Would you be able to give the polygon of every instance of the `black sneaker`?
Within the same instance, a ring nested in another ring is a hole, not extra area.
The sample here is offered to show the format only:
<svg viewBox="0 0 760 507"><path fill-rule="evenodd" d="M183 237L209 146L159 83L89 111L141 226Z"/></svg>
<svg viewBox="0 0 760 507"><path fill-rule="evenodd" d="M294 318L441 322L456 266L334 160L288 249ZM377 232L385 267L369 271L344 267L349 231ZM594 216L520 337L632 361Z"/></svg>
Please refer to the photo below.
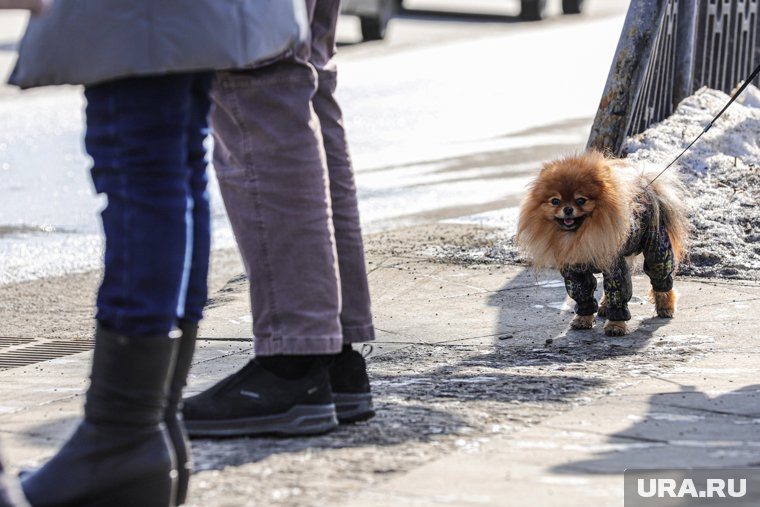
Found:
<svg viewBox="0 0 760 507"><path fill-rule="evenodd" d="M280 377L261 366L256 360L251 360L245 367L201 393L184 400L183 413L186 429L190 437L213 437L275 435L288 436L321 434L336 428L338 424L329 381L328 368L322 364L313 366L304 377L292 380Z"/></svg>
<svg viewBox="0 0 760 507"><path fill-rule="evenodd" d="M345 424L368 420L375 415L365 360L361 353L357 352L347 345L335 358L329 370L330 380L338 421Z"/></svg>

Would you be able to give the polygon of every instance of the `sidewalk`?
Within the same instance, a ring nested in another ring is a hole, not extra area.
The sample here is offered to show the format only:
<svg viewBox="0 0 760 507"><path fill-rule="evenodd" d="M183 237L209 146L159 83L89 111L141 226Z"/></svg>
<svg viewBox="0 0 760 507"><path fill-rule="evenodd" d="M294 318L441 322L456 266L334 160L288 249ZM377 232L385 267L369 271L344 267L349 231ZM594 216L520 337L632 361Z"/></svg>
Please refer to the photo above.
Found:
<svg viewBox="0 0 760 507"><path fill-rule="evenodd" d="M636 276L632 312L635 331L627 337L605 338L599 322L591 333L568 330L571 313L559 274L540 277L518 266L448 264L410 249L393 251L394 232L368 238L368 262L378 336L368 360L378 415L374 420L315 438L202 440L193 442L196 471L191 482L190 506L207 507L260 505L374 507L403 506L622 506L622 471L638 467L760 467L760 319L754 309L760 300L760 284L682 278L675 281L682 298L675 320L654 319L645 276ZM0 372L0 426L6 459L16 468L42 463L66 439L80 416L91 353L87 352ZM247 282L238 276L215 292L201 330L201 339L190 379L190 391L199 391L247 362L251 350ZM405 237L436 237L435 227L404 230Z"/></svg>

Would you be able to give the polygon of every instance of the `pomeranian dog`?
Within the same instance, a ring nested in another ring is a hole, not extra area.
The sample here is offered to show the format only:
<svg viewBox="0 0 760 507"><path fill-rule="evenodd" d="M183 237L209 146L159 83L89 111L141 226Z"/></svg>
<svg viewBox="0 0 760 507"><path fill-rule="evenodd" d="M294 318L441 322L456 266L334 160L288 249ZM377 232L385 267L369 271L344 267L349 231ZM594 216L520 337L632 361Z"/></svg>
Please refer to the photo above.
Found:
<svg viewBox="0 0 760 507"><path fill-rule="evenodd" d="M685 252L689 229L683 197L683 186L673 174L664 174L654 181L656 174L645 173L624 160L606 158L600 152L591 151L546 163L530 187L521 207L516 238L522 253L536 269L557 268L563 276L568 294L576 303L576 315L571 323L573 329L589 329L593 327L596 312L607 319L603 328L607 336L620 336L628 333L627 322L631 317L628 307L632 292L630 259L642 253L644 258L644 270L651 282L651 295L658 317L673 318L676 307L676 294L673 288L673 275ZM599 304L594 295L597 283L594 273L603 273L604 296Z"/></svg>

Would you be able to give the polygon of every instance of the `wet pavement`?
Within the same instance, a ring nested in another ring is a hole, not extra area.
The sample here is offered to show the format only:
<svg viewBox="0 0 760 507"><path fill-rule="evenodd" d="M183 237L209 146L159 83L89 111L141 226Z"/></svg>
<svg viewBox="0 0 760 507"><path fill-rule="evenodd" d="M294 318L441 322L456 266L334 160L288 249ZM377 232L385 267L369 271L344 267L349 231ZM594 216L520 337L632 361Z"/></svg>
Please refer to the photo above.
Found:
<svg viewBox="0 0 760 507"><path fill-rule="evenodd" d="M356 171L364 231L373 232L515 206L529 175L544 160L584 146L623 21L625 0L591 2L584 16L560 16L557 4L551 6L552 17L539 23L522 23L514 16L518 4L496 0L440 2L411 0L409 12L392 21L388 41L355 45L356 19L342 18L339 36L340 100L344 111ZM79 87L60 87L23 92L0 85L0 236L0 284L87 271L98 267L103 253L98 213L106 201L94 194L88 172L89 161L82 148L84 101ZM25 17L18 12L1 12L0 17L0 74L9 73ZM212 177L211 190L215 232L214 245L218 250L235 246L219 193Z"/></svg>

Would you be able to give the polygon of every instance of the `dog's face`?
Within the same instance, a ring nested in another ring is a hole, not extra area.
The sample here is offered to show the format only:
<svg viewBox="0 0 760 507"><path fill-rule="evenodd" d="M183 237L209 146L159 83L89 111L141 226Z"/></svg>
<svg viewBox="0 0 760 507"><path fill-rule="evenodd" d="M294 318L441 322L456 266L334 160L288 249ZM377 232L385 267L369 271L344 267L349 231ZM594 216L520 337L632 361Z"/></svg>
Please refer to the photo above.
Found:
<svg viewBox="0 0 760 507"><path fill-rule="evenodd" d="M630 199L614 172L613 163L599 154L591 152L552 161L544 166L530 188L521 207L517 239L524 253L539 267L561 267L573 264L593 264L599 266L608 265L618 253L627 236L630 219Z"/></svg>
<svg viewBox="0 0 760 507"><path fill-rule="evenodd" d="M574 233L580 230L586 222L592 222L594 215L594 211L599 204L603 205L603 192L606 181L603 167L592 164L584 164L577 160L569 162L564 161L546 167L541 173L535 183L533 196L541 200L540 208L545 220L549 221L556 225L556 231L562 233Z"/></svg>
<svg viewBox="0 0 760 507"><path fill-rule="evenodd" d="M596 204L596 199L591 198L589 192L577 189L575 190L554 191L545 206L547 217L553 220L557 225L561 231L574 232L579 229L587 218L591 218Z"/></svg>

